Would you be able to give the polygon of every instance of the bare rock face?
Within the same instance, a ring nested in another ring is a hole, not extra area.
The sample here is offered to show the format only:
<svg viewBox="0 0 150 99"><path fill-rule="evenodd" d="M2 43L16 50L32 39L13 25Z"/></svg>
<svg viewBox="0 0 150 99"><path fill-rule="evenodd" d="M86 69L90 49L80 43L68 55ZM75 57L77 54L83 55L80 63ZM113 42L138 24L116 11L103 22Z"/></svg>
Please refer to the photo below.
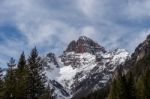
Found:
<svg viewBox="0 0 150 99"><path fill-rule="evenodd" d="M76 41L72 41L69 45L65 52L72 52L79 53L83 53L87 52L93 54L94 55L98 52L106 52L105 48L101 46L97 43L96 43L91 39L87 37L83 36L82 36Z"/></svg>
<svg viewBox="0 0 150 99"><path fill-rule="evenodd" d="M112 78L115 78L119 75L117 74L122 74L120 73L125 74L129 71L132 70L133 70L134 66L136 66L136 65L138 62L139 61L144 58L147 57L149 57L150 55L150 35L148 35L145 41L144 41L136 47L135 51L134 52L131 56L131 57L127 59L123 66L119 66L115 69L117 70L115 71L113 76L115 76ZM142 72L143 67L142 69L143 66L142 66L140 67L139 67Z"/></svg>
<svg viewBox="0 0 150 99"><path fill-rule="evenodd" d="M148 35L146 40L142 43L136 48L134 53L132 55L132 60L138 61L144 57L145 56L146 56L150 55L150 35Z"/></svg>
<svg viewBox="0 0 150 99"><path fill-rule="evenodd" d="M55 66L56 65L58 67L59 67L56 57L54 53L51 53L47 54L48 59L49 57L49 62L53 62Z"/></svg>
<svg viewBox="0 0 150 99"><path fill-rule="evenodd" d="M95 42L91 39L87 37L83 36L80 36L82 37L78 37L80 38L76 41L73 40L68 46L66 50L61 57L61 59L65 66L66 64L66 66L70 65L74 67L78 67L81 66L81 61L79 57L79 54L88 53L89 53L96 56L96 61L100 61L100 56L98 54L102 53L106 53L106 52L105 48L101 46L97 43Z"/></svg>
<svg viewBox="0 0 150 99"><path fill-rule="evenodd" d="M55 66L57 67L55 68L59 68L59 65L57 61L56 57L54 53L48 53L46 57L43 59L43 63L46 67L50 68L52 68L48 66L48 63L50 63L54 65Z"/></svg>

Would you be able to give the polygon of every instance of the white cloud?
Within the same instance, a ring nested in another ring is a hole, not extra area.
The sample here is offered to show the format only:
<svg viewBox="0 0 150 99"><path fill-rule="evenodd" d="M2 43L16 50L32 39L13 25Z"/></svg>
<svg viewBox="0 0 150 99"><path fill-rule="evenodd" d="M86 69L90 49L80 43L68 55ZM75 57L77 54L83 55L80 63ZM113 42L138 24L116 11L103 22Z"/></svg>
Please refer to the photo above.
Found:
<svg viewBox="0 0 150 99"><path fill-rule="evenodd" d="M5 35L3 34L5 33L0 33L0 37L4 39L6 41L2 41L4 42L0 44L0 51L1 49L0 54L0 66L1 66L5 67L7 62L8 62L8 61L10 57L14 57L15 59L19 59L18 58L22 52L22 50L23 52L25 48L26 50L26 47L27 47L23 41L16 38L16 39L11 38L7 39L9 38ZM26 52L30 49L27 50L24 51Z"/></svg>
<svg viewBox="0 0 150 99"><path fill-rule="evenodd" d="M150 3L150 0L129 0L128 3L128 4L125 10L126 16L130 19L137 19L135 20L143 19L147 17L150 17L150 5L149 7Z"/></svg>
<svg viewBox="0 0 150 99"><path fill-rule="evenodd" d="M118 1L106 0L80 0L70 1L73 3L67 3L67 7L63 8L59 3L57 4L58 1L50 1L56 3L56 6L49 5L49 0L44 1L40 0L4 0L0 2L0 25L7 22L7 21L16 26L16 28L20 30L21 34L24 36L26 41L21 42L17 40L9 40L6 38L2 38L11 43L6 43L6 45L0 45L0 50L5 50L0 54L8 54L12 56L15 55L23 49L25 50L32 47L36 45L41 48L50 50L59 53L64 50L67 45L70 41L78 38L79 36L84 35L90 37L95 40L96 40L103 45L109 49L113 48L120 47L120 46L125 48L134 49L133 46L136 45L145 38L149 31L146 31L142 28L138 30L146 32L134 33L137 32L136 27L132 26L128 26L128 23L122 23L128 18L132 20L136 19L140 20L146 17L150 16L150 0L122 0ZM124 45L124 39L128 36L132 36L135 38L128 39L129 45ZM9 45L17 46L9 52L12 46ZM24 49L24 43L27 42L26 46ZM66 6L66 3L62 4L62 5ZM78 24L82 24L79 27ZM133 32L133 34L129 34ZM121 41L121 37L123 40Z"/></svg>
<svg viewBox="0 0 150 99"><path fill-rule="evenodd" d="M96 2L95 1L97 0L77 0L77 4L79 8L80 10L81 8L81 12L82 10L84 14L90 17L93 16L93 12L94 8Z"/></svg>
<svg viewBox="0 0 150 99"><path fill-rule="evenodd" d="M82 28L81 31L81 35L85 35L86 36L94 39L98 33L96 29L92 26L86 26Z"/></svg>
<svg viewBox="0 0 150 99"><path fill-rule="evenodd" d="M79 11L81 11L84 15L92 20L95 20L95 18L98 19L96 18L102 19L100 18L104 18L108 8L106 7L107 5L107 1L109 0L77 0L76 3L77 4L76 7L77 7ZM102 21L104 20L99 20Z"/></svg>
<svg viewBox="0 0 150 99"><path fill-rule="evenodd" d="M10 13L15 13L15 15L12 15L12 19L17 28L19 29L26 38L29 45L32 46L39 44L42 44L49 41L49 43L51 43L54 36L64 43L65 43L77 37L78 33L76 33L76 29L70 26L66 23L58 19L54 19L52 16L52 12L54 12L49 9L41 5L41 1L40 3L39 0L16 0L12 1L6 0L7 1L3 2L3 7L2 5L0 12L2 12L1 10L5 10L5 12L5 13L9 12ZM7 12L5 9L9 10ZM7 20L7 18L3 18L6 20Z"/></svg>
<svg viewBox="0 0 150 99"><path fill-rule="evenodd" d="M132 53L136 47L146 39L146 38L150 33L150 29L145 29L147 30L143 30L136 34L138 35L136 36L130 41L129 40L129 44L128 47L132 49Z"/></svg>

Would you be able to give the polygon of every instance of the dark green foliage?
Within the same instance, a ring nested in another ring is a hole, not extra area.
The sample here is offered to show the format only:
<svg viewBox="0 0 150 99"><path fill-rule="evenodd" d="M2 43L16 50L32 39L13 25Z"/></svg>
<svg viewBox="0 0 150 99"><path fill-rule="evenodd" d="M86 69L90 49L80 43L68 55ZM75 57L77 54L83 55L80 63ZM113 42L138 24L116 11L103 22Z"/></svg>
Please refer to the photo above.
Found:
<svg viewBox="0 0 150 99"><path fill-rule="evenodd" d="M144 56L146 57L142 57L144 58L140 60L135 64L134 63L134 67L129 71L133 71L132 72L136 80L142 75L144 74L146 70L150 70L150 56Z"/></svg>
<svg viewBox="0 0 150 99"><path fill-rule="evenodd" d="M114 81L112 85L112 87L109 95L109 99L146 99L150 99L150 56L147 56L145 57L136 63L132 69L124 76L120 77L122 78L119 77L115 80ZM118 97L119 94L119 98ZM120 83L117 83L118 82Z"/></svg>
<svg viewBox="0 0 150 99"><path fill-rule="evenodd" d="M126 75L122 74L119 70L118 72L119 74L117 78L113 80L113 81L110 88L109 95L108 93L104 96L106 97L100 97L105 94L104 93L105 91L100 92L102 93L98 93L98 91L94 92L86 97L82 98L85 99L106 99L107 96L108 98L109 99L150 99L150 56L145 56L145 57L134 64L132 68L130 69Z"/></svg>
<svg viewBox="0 0 150 99"><path fill-rule="evenodd" d="M53 95L54 90L50 88L50 85L48 84L45 89L43 94L41 95L39 99L55 99L55 97Z"/></svg>
<svg viewBox="0 0 150 99"><path fill-rule="evenodd" d="M143 76L142 76L138 79L136 87L137 89L137 99L146 99L145 96L145 92L144 94L145 90L145 86L144 83Z"/></svg>
<svg viewBox="0 0 150 99"><path fill-rule="evenodd" d="M26 59L24 53L25 52L23 52L20 57L17 67L18 67L18 72L23 72L26 68Z"/></svg>
<svg viewBox="0 0 150 99"><path fill-rule="evenodd" d="M31 52L30 57L29 55L28 63L27 68L28 66L27 70L28 68L28 73L27 78L28 76L28 83L27 81L28 85L28 90L27 88L29 96L28 97L32 99L38 99L38 97L40 97L44 91L45 75L43 73L43 67L41 61L41 59L38 55L37 49L35 47Z"/></svg>
<svg viewBox="0 0 150 99"><path fill-rule="evenodd" d="M27 68L26 61L25 57L24 52L23 52L20 57L17 67L16 72L16 91L15 89L16 93L15 91L16 95L16 99L27 99Z"/></svg>
<svg viewBox="0 0 150 99"><path fill-rule="evenodd" d="M148 70L147 69L146 73L139 78L137 84L137 98L140 99L150 99L150 71Z"/></svg>
<svg viewBox="0 0 150 99"><path fill-rule="evenodd" d="M2 87L3 83L3 71L1 67L0 69L0 89Z"/></svg>
<svg viewBox="0 0 150 99"><path fill-rule="evenodd" d="M126 88L127 84L127 81L125 77L125 75L119 75L118 79L114 80L114 82L113 82L111 90L110 89L109 99L128 99L127 96L128 98L127 91L127 86Z"/></svg>
<svg viewBox="0 0 150 99"><path fill-rule="evenodd" d="M111 91L110 89L109 99L136 99L136 94L134 82L133 76L131 72L130 71L129 75L126 76L121 74L118 76L118 78L113 81Z"/></svg>
<svg viewBox="0 0 150 99"><path fill-rule="evenodd" d="M5 93L4 98L9 99L15 99L15 95L16 81L15 69L13 68L16 66L15 61L13 58L11 58L9 63L7 64L8 66L7 75L6 73L5 80L5 86L4 84L5 89Z"/></svg>
<svg viewBox="0 0 150 99"><path fill-rule="evenodd" d="M0 69L0 98L3 97L4 93L4 86L3 75L3 71L1 67Z"/></svg>
<svg viewBox="0 0 150 99"><path fill-rule="evenodd" d="M126 87L127 99L136 99L136 88L134 78L132 72L129 72L127 76L127 77Z"/></svg>
<svg viewBox="0 0 150 99"><path fill-rule="evenodd" d="M145 87L144 94L146 99L150 99L150 70L147 70L144 76L143 80Z"/></svg>
<svg viewBox="0 0 150 99"><path fill-rule="evenodd" d="M136 87L137 91L136 89L137 93L137 99L150 99L150 56L147 56L145 57L139 61L135 67L134 71L133 72L135 76L136 80Z"/></svg>
<svg viewBox="0 0 150 99"><path fill-rule="evenodd" d="M97 91L91 93L87 96L80 98L81 99L106 99L107 96L109 92L109 86L107 86ZM73 99L74 99L74 98L73 97ZM75 97L75 99L76 99L76 98Z"/></svg>
<svg viewBox="0 0 150 99"><path fill-rule="evenodd" d="M117 99L127 99L127 92L126 87L127 85L125 75L121 76L118 80L118 84L117 82L118 85L117 87L118 91L118 94Z"/></svg>
<svg viewBox="0 0 150 99"><path fill-rule="evenodd" d="M110 92L108 97L110 98L108 99L118 99L116 98L117 94L118 91L116 90L117 86L117 80L114 80L112 84Z"/></svg>
<svg viewBox="0 0 150 99"><path fill-rule="evenodd" d="M39 56L38 57L38 53L36 49L37 48L34 48L31 53L31 54L28 59L28 61L27 62L23 51L20 57L17 65L16 66L15 61L12 57L10 60L8 64L8 68L3 78L3 72L1 68L0 69L0 99L54 99L54 97L52 97L53 93L53 90L51 89L49 85L45 87L45 80L46 82L45 76L43 73L43 69L42 62Z"/></svg>

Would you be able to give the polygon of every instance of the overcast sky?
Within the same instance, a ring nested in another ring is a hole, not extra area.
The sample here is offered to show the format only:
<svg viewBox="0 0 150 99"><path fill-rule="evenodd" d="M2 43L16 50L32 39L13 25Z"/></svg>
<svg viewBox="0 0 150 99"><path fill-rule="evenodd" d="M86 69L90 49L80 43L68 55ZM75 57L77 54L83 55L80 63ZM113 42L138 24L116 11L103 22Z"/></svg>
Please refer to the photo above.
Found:
<svg viewBox="0 0 150 99"><path fill-rule="evenodd" d="M12 55L16 60L22 51L29 55L29 51L36 45L41 55L43 55L49 52L53 52L60 55L67 46L70 41L75 39L76 40L79 36L84 35L93 39L103 46L108 50L111 50L115 48L123 48L129 51L130 53L134 51L134 49L140 42L144 40L146 36L150 33L150 0L0 0L0 66L4 65L9 59Z"/></svg>

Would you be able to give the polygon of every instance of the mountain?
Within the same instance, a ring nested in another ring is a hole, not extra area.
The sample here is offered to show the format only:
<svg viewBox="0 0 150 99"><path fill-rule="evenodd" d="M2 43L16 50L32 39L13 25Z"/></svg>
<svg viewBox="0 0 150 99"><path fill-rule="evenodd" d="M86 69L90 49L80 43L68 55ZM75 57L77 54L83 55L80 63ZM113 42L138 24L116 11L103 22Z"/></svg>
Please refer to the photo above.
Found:
<svg viewBox="0 0 150 99"><path fill-rule="evenodd" d="M145 40L140 44L137 46L134 52L131 56L131 57L125 64L125 66L129 69L127 70L132 71L134 72L136 77L140 76L147 68L149 68L148 64L150 64L149 60L148 62L150 55L150 35L148 35L146 39L147 40ZM139 63L144 63L143 65Z"/></svg>
<svg viewBox="0 0 150 99"><path fill-rule="evenodd" d="M113 74L117 67L120 66L130 57L128 52L126 50L122 49L116 49L112 51L108 51L103 47L88 37L82 36L76 41L73 41L68 45L67 49L63 52L61 56L57 57L54 53L51 53L47 54L47 56L43 58L43 63L45 67L45 72L48 80L51 85L55 90L55 94L57 98L58 99L69 99L76 96L77 97L85 96L91 92L95 91L102 88L106 86L106 85L112 77Z"/></svg>
<svg viewBox="0 0 150 99"><path fill-rule="evenodd" d="M137 72L135 69L141 68L140 69L139 71L143 71L141 70L145 69L143 65L143 68L142 66L140 67L136 67L137 63L140 61L141 61L146 58L150 56L150 35L148 35L146 39L136 47L134 52L132 53L131 57L127 60L126 61L124 64L123 68L124 67L123 69L122 67L123 71L127 71L126 72L133 70L131 71L135 70Z"/></svg>
<svg viewBox="0 0 150 99"><path fill-rule="evenodd" d="M86 37L86 36L83 36L79 37L80 38L76 41L72 41L69 45L65 52L72 52L79 53L83 53L87 52L93 54L94 55L98 52L106 52L105 48L101 46L97 43L96 43L91 39Z"/></svg>
<svg viewBox="0 0 150 99"><path fill-rule="evenodd" d="M150 42L150 35L148 35L146 39L142 43L138 45L133 53L129 59L128 57L124 64L120 65L122 66L117 66L116 70L114 71L113 76L110 82L105 87L101 89L91 93L83 99L107 99L105 98L110 99L150 99L150 84L149 86L150 80Z"/></svg>

